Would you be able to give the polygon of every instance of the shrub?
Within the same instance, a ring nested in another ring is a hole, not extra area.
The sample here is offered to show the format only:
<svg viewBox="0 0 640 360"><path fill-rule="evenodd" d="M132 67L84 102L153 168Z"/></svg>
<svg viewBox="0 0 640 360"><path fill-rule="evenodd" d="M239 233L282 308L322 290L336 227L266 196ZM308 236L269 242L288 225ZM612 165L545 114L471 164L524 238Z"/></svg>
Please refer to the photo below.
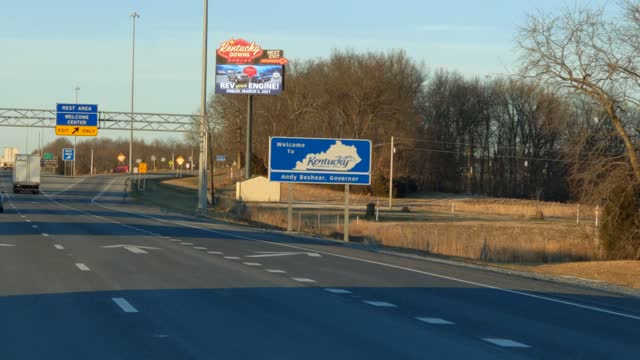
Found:
<svg viewBox="0 0 640 360"><path fill-rule="evenodd" d="M627 259L629 258L638 259L640 254L640 237L638 215L639 207L637 190L629 186L616 185L611 191L607 202L603 210L603 220L599 232L601 243L607 257L611 259Z"/></svg>

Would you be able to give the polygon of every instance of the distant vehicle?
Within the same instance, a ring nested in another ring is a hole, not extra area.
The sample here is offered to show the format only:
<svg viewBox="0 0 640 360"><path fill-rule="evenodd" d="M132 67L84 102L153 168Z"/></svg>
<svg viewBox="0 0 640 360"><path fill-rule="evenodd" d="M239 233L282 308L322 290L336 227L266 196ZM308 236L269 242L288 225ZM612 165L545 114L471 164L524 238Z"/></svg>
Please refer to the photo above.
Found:
<svg viewBox="0 0 640 360"><path fill-rule="evenodd" d="M258 83L262 83L266 82L271 81L272 76L269 74L264 73L260 74L257 74L251 78L251 82Z"/></svg>
<svg viewBox="0 0 640 360"><path fill-rule="evenodd" d="M250 81L250 79L248 75L240 71L231 71L231 70L227 72L227 76L229 81L241 83L246 83Z"/></svg>
<svg viewBox="0 0 640 360"><path fill-rule="evenodd" d="M115 173L128 173L129 171L129 170L128 166L124 165L119 165L121 166L116 166L114 170Z"/></svg>
<svg viewBox="0 0 640 360"><path fill-rule="evenodd" d="M34 194L39 194L41 163L41 158L39 155L17 154L15 158L15 162L13 172L13 192L17 193L22 191L29 190Z"/></svg>

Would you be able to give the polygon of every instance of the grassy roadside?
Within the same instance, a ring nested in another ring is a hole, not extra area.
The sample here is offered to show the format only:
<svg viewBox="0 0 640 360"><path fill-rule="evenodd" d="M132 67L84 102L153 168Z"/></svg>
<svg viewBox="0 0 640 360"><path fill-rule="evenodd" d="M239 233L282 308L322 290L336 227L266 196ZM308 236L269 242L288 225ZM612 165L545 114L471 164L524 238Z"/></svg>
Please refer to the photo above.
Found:
<svg viewBox="0 0 640 360"><path fill-rule="evenodd" d="M138 202L151 204L167 210L186 213L190 214L195 212L195 207L197 203L197 190L183 187L174 186L162 183L168 179L161 178L159 179L146 179L145 191L135 191L131 194Z"/></svg>
<svg viewBox="0 0 640 360"><path fill-rule="evenodd" d="M524 225L520 224L497 224L474 223L419 223L413 224L381 223L381 224L361 222L360 226L351 224L354 235L364 238L369 238L370 242L389 248L414 250L424 254L434 254L441 257L494 267L540 274L560 278L587 280L640 289L640 261L570 261L566 261L573 257L585 260L594 258L595 249L589 237L593 229L586 227L582 228L583 234L576 234L577 228L559 224ZM147 188L145 192L137 192L133 195L139 202L152 204L173 212L194 213L197 190L168 184L161 179L147 180ZM210 212L212 218L235 221L267 228L283 228L281 216L256 213L254 208L245 212L244 216L233 215L229 210L233 205L226 203L226 207ZM494 234L491 241L484 240L479 234ZM549 257L543 261L538 260L540 256ZM489 251L483 255L485 245ZM563 261L551 264L547 261Z"/></svg>
<svg viewBox="0 0 640 360"><path fill-rule="evenodd" d="M631 288L640 289L640 261L595 261L573 262L554 264L531 264L527 265L515 264L491 264L489 265L509 269L565 278L573 278L581 280L587 280L595 282L602 282Z"/></svg>

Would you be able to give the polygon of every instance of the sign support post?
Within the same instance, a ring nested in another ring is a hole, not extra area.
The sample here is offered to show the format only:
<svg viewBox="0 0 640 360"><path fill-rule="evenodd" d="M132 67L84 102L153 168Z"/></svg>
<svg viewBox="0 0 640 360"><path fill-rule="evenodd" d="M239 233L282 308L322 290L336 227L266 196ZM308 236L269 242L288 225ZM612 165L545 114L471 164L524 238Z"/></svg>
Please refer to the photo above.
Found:
<svg viewBox="0 0 640 360"><path fill-rule="evenodd" d="M344 240L345 242L349 242L349 194L350 186L349 184L345 184L345 189L344 210L344 225L343 229L344 235Z"/></svg>
<svg viewBox="0 0 640 360"><path fill-rule="evenodd" d="M253 100L253 96L249 94L248 98L247 109L247 116L246 137L245 160L245 179L247 180L251 178L251 163L252 141L252 130Z"/></svg>
<svg viewBox="0 0 640 360"><path fill-rule="evenodd" d="M393 185L393 170L394 150L394 138L395 137L391 136L390 161L390 169L389 190L389 210L391 210L392 206Z"/></svg>
<svg viewBox="0 0 640 360"><path fill-rule="evenodd" d="M292 183L288 183L288 200L287 221L287 231L290 232L292 231L292 220L293 216L292 201Z"/></svg>
<svg viewBox="0 0 640 360"><path fill-rule="evenodd" d="M74 154L73 167L72 176L76 176L76 165L75 154L77 153L76 148L77 150L77 136L74 136Z"/></svg>

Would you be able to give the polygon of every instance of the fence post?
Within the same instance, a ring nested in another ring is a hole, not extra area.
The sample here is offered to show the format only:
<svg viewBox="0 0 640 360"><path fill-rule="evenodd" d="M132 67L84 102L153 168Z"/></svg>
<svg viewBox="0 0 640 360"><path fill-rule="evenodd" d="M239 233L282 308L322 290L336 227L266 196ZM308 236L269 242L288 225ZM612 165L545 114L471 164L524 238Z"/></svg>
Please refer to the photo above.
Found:
<svg viewBox="0 0 640 360"><path fill-rule="evenodd" d="M298 233L300 232L301 226L301 210L299 210L298 215Z"/></svg>
<svg viewBox="0 0 640 360"><path fill-rule="evenodd" d="M454 203L452 200L451 205L451 213L454 213Z"/></svg>
<svg viewBox="0 0 640 360"><path fill-rule="evenodd" d="M577 204L576 219L576 224L579 224L580 220L580 206L581 205Z"/></svg>
<svg viewBox="0 0 640 360"><path fill-rule="evenodd" d="M596 229L598 228L599 216L599 205L596 205L595 214L595 225Z"/></svg>
<svg viewBox="0 0 640 360"><path fill-rule="evenodd" d="M339 215L336 215L336 232L340 231L339 230Z"/></svg>
<svg viewBox="0 0 640 360"><path fill-rule="evenodd" d="M321 225L321 217L320 213L317 214L318 224L318 228L320 231Z"/></svg>

